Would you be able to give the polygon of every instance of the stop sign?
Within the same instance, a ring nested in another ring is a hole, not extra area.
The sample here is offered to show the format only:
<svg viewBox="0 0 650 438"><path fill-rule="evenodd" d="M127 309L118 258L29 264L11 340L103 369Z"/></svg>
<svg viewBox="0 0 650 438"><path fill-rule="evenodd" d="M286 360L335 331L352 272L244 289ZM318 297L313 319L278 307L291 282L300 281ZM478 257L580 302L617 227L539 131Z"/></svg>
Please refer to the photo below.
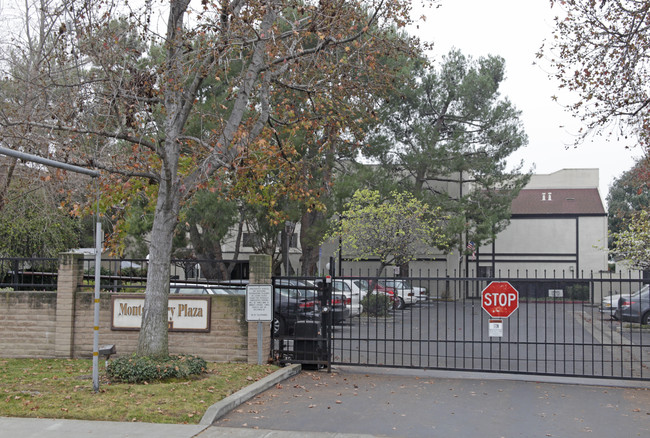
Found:
<svg viewBox="0 0 650 438"><path fill-rule="evenodd" d="M519 297L518 291L507 282L492 281L481 293L481 306L492 318L508 318L518 307Z"/></svg>

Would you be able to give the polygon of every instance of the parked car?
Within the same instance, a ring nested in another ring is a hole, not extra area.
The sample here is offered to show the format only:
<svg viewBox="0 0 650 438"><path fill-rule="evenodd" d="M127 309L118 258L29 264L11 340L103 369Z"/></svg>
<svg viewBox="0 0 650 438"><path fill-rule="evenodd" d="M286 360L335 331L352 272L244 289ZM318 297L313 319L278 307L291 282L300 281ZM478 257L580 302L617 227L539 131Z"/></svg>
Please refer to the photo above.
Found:
<svg viewBox="0 0 650 438"><path fill-rule="evenodd" d="M620 294L615 294L603 297L599 311L604 315L610 316L612 318L616 319L615 313L618 306L619 299L623 296Z"/></svg>
<svg viewBox="0 0 650 438"><path fill-rule="evenodd" d="M274 308L272 326L272 332L274 336L284 335L293 333L297 321L309 321L320 322L322 316L320 303L317 292L312 286L300 280L288 279L282 279L275 282L274 293Z"/></svg>
<svg viewBox="0 0 650 438"><path fill-rule="evenodd" d="M416 294L417 299L420 301L426 301L429 299L429 295L428 291L425 287L421 286L417 286L415 285L413 280L408 280L404 279L410 287L412 289L413 289Z"/></svg>
<svg viewBox="0 0 650 438"><path fill-rule="evenodd" d="M334 279L333 286L334 293L341 293L347 297L346 302L347 307L349 310L349 316L352 317L359 316L363 311L363 305L360 303L361 299L361 288L353 286L352 280L342 279Z"/></svg>
<svg viewBox="0 0 650 438"><path fill-rule="evenodd" d="M616 318L622 321L628 321L640 323L646 325L650 325L650 285L646 285L638 292L629 296L625 295L620 298L618 306L615 313Z"/></svg>
<svg viewBox="0 0 650 438"><path fill-rule="evenodd" d="M413 297L417 301L424 301L428 299L428 294L426 288L414 286L412 284L408 279L398 278L394 279L389 279L381 280L384 285L392 288L398 291L399 296L405 295L408 297ZM410 300L404 299L405 303Z"/></svg>
<svg viewBox="0 0 650 438"><path fill-rule="evenodd" d="M419 301L414 290L410 288L407 282L402 279L381 279L377 282L386 288L394 291L396 295L395 300L395 309L399 310L403 309L408 305L416 304Z"/></svg>

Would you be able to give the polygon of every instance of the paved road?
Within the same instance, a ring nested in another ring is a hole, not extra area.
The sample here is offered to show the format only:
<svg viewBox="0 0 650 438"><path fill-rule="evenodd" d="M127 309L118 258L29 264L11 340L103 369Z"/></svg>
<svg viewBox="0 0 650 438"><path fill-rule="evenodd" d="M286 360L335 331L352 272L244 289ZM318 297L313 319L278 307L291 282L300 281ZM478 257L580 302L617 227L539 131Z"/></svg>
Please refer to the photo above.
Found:
<svg viewBox="0 0 650 438"><path fill-rule="evenodd" d="M434 371L366 369L343 367L331 374L320 371L306 371L279 384L235 409L216 422L214 426L227 427L361 434L391 437L523 437L574 437L582 435L594 437L617 436L650 436L650 385L644 384L645 388L630 388L507 380L488 378L449 378L447 374Z"/></svg>

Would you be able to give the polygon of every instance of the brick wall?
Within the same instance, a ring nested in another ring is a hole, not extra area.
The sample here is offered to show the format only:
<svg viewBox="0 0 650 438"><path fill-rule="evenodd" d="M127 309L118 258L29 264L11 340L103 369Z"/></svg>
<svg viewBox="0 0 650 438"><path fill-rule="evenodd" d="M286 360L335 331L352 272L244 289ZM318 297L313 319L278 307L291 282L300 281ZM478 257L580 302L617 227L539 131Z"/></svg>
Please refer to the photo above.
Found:
<svg viewBox="0 0 650 438"><path fill-rule="evenodd" d="M193 332L169 332L169 348L170 354L192 354L200 356L206 360L220 362L246 362L248 345L248 327L244 319L244 297L232 296L213 296L211 306L211 327L209 333ZM92 357L93 345L93 324L94 312L93 293L80 292L76 294L73 353L73 357ZM111 330L111 294L102 294L100 300L100 314L99 345L115 344L119 356L131 354L136 350L138 339L138 331L123 330L115 331Z"/></svg>
<svg viewBox="0 0 650 438"><path fill-rule="evenodd" d="M26 358L55 357L56 327L56 292L0 292L0 357Z"/></svg>
<svg viewBox="0 0 650 438"><path fill-rule="evenodd" d="M83 276L81 255L76 254L62 254L60 258L57 292L0 292L0 357L13 358L92 357L94 336L94 293L78 291ZM169 354L192 354L200 356L209 361L257 363L257 352L256 323L246 323L245 318L245 298L241 296L212 296L210 326L210 332L169 332ZM139 331L111 330L111 293L102 293L100 300L99 345L116 344L117 356L129 355L136 350ZM270 324L264 323L263 353L267 355L270 351Z"/></svg>
<svg viewBox="0 0 650 438"><path fill-rule="evenodd" d="M56 350L57 314L57 292L24 292L1 292L0 297L0 357L13 358L45 358L60 357ZM209 361L222 362L248 362L248 325L245 321L244 312L244 296L213 296L211 306L211 328L209 333L183 332L169 332L169 346L170 354L192 354L200 356ZM93 293L78 292L75 296L71 357L92 357L93 349L93 322L94 312ZM139 331L111 331L111 294L103 293L100 300L100 314L99 345L116 344L118 356L131 354L136 349Z"/></svg>

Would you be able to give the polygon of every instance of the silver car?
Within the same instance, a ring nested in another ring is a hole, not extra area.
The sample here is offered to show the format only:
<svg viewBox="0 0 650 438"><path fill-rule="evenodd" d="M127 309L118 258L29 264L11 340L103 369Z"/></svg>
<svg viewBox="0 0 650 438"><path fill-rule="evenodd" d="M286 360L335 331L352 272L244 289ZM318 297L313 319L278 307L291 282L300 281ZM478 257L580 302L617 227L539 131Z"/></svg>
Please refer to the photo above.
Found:
<svg viewBox="0 0 650 438"><path fill-rule="evenodd" d="M650 285L646 285L641 290L634 294L630 295L625 295L619 299L618 306L615 313L616 318L622 321L628 321L640 323L644 325L650 325Z"/></svg>
<svg viewBox="0 0 650 438"><path fill-rule="evenodd" d="M607 296L602 299L601 304L599 311L605 316L605 315L610 317L616 319L615 313L618 306L619 299L624 295L619 294L615 294Z"/></svg>

